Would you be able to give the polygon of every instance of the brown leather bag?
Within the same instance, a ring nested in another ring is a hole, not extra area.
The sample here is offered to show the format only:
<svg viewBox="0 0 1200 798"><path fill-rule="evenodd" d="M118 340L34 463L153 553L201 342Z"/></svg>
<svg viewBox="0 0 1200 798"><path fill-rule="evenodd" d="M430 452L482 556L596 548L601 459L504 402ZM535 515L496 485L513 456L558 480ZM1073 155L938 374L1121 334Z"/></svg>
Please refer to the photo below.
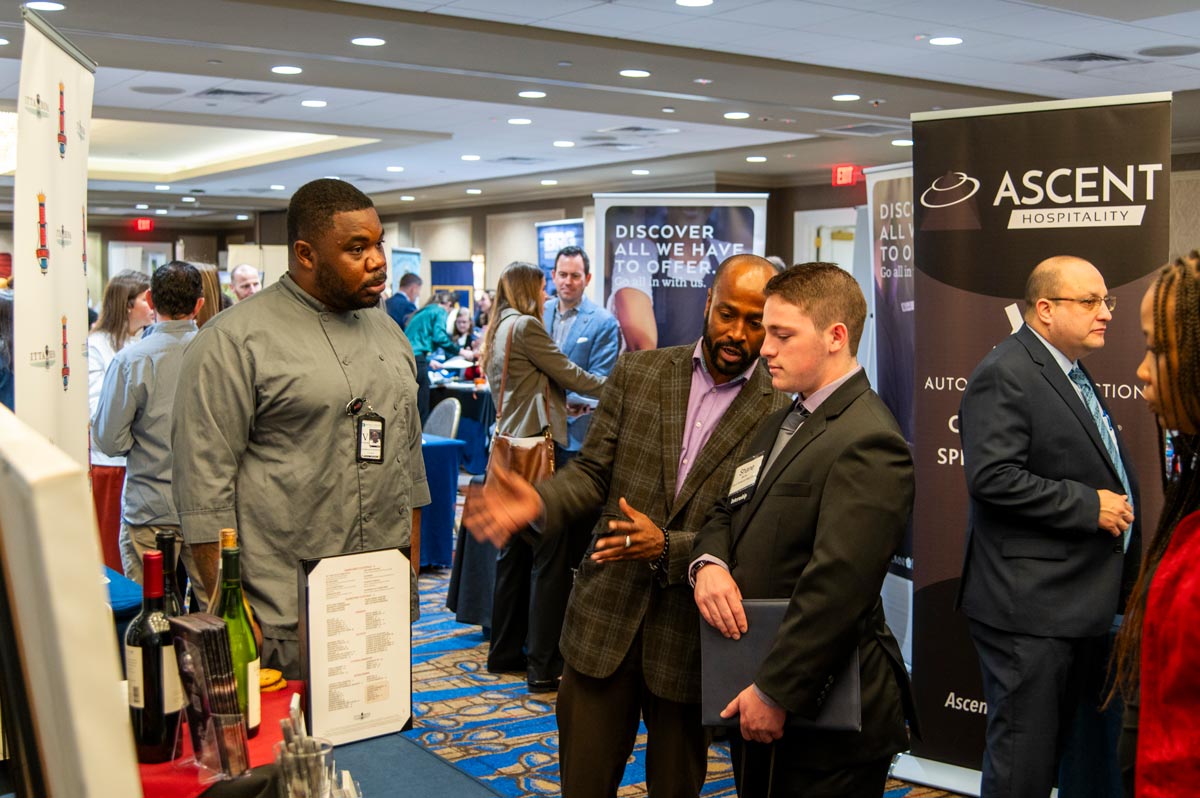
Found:
<svg viewBox="0 0 1200 798"><path fill-rule="evenodd" d="M499 432L502 415L509 359L515 324L509 330L497 408L496 431L493 436L487 469L489 476L495 466L501 466L535 484L554 475L554 443L550 430L547 426L539 436L513 436ZM549 413L549 386L547 382L546 393L546 408Z"/></svg>

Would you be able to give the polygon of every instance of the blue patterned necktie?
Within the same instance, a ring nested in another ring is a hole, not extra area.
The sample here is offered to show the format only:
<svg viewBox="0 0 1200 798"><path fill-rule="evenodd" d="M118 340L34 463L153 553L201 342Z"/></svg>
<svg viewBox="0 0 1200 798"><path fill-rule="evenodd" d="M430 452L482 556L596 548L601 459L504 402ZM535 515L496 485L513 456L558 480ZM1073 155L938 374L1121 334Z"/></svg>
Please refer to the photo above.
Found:
<svg viewBox="0 0 1200 798"><path fill-rule="evenodd" d="M1100 438L1119 476L1126 495L1131 503L1133 498L1124 466L1109 422L1100 406L1090 382L1077 365L1068 372L1068 377L1080 390L1084 403L1097 427ZM1124 546L1127 551L1132 525L1124 532Z"/></svg>

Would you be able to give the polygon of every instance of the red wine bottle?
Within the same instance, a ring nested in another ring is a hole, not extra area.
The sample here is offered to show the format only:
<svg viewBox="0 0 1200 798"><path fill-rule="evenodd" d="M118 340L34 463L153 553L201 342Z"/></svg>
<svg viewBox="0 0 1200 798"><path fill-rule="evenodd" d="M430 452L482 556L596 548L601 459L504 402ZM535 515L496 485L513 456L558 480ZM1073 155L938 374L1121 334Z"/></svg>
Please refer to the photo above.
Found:
<svg viewBox="0 0 1200 798"><path fill-rule="evenodd" d="M130 716L134 734L138 761L144 763L166 762L182 753L180 744L181 720L184 698L168 618L164 611L163 580L163 556L160 551L146 551L143 558L143 604L141 612L131 621L125 636L125 655Z"/></svg>
<svg viewBox="0 0 1200 798"><path fill-rule="evenodd" d="M177 541L173 532L160 531L156 533L156 549L162 553L163 567L163 578L164 612L169 617L176 617L184 614L182 595L177 582L176 551Z"/></svg>

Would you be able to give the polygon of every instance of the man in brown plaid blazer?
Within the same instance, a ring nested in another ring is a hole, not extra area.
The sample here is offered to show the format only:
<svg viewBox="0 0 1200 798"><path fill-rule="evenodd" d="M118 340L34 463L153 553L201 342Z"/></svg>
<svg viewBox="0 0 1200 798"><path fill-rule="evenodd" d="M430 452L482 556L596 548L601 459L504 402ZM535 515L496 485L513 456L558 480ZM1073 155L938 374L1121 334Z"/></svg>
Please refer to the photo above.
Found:
<svg viewBox="0 0 1200 798"><path fill-rule="evenodd" d="M497 544L531 523L548 535L580 528L580 519L595 519L593 548L580 564L568 605L560 646L566 663L557 701L563 795L567 798L614 797L635 741L640 714L647 726L647 784L651 798L698 795L706 777L708 735L700 724L699 618L686 575L693 535L726 489L750 433L767 414L788 404L788 397L774 391L758 357L764 334L762 326L763 288L775 271L763 258L744 254L725 260L716 273L705 309L704 337L697 344L623 354L610 374L581 454L554 478L534 488L511 474L497 474L473 500L464 525Z"/></svg>

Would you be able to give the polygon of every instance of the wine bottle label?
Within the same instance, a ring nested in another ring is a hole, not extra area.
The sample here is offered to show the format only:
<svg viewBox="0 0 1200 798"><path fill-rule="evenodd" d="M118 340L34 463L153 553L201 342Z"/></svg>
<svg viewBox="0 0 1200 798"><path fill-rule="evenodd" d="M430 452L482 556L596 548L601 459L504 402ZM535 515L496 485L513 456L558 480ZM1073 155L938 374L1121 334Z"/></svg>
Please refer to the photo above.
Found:
<svg viewBox="0 0 1200 798"><path fill-rule="evenodd" d="M260 658L247 663L247 716L248 727L253 728L260 725L261 713L260 673Z"/></svg>
<svg viewBox="0 0 1200 798"><path fill-rule="evenodd" d="M125 659L128 684L128 703L131 708L144 709L145 705L144 677L142 663L142 648L125 645Z"/></svg>
<svg viewBox="0 0 1200 798"><path fill-rule="evenodd" d="M185 699L176 658L176 653L173 645L163 645L162 650L163 697L164 713L171 713L183 709L185 705Z"/></svg>

